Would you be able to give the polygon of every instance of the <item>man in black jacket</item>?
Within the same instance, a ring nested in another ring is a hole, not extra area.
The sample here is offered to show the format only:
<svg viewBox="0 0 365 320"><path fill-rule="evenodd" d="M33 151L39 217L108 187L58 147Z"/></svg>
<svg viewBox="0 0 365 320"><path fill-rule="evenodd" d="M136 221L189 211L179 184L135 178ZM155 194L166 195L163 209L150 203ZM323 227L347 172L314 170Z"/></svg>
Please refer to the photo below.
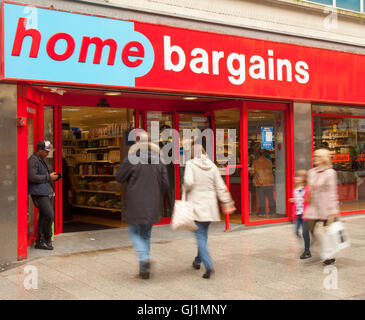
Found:
<svg viewBox="0 0 365 320"><path fill-rule="evenodd" d="M30 194L35 205L39 211L39 217L37 227L38 233L35 248L49 250L53 250L51 239L52 237L52 225L54 218L53 203L53 199L55 195L53 186L53 182L61 177L55 172L50 173L47 165L44 160L52 149L52 144L48 141L38 141L36 152L29 158L27 163L28 173L28 194Z"/></svg>
<svg viewBox="0 0 365 320"><path fill-rule="evenodd" d="M152 225L160 221L162 210L163 196L169 187L169 182L166 167L160 160L160 150L157 145L148 142L148 135L145 133L140 136L140 141L132 146L129 151L127 156L117 171L116 179L121 183L128 182L125 200L124 216L129 228L130 237L135 248L139 255L140 267L140 277L144 279L148 279L150 275L150 241Z"/></svg>

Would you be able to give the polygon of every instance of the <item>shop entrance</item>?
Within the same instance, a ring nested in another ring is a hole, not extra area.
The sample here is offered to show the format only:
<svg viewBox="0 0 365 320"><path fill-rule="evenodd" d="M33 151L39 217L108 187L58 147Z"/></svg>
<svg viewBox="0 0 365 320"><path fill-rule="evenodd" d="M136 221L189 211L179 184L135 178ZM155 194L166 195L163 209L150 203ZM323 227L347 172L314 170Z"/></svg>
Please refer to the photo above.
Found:
<svg viewBox="0 0 365 320"><path fill-rule="evenodd" d="M123 187L115 179L117 169L128 152L129 145L128 134L135 126L134 109L99 107L62 107L62 156L63 186L63 232L85 231L125 226L122 215L123 201Z"/></svg>
<svg viewBox="0 0 365 320"><path fill-rule="evenodd" d="M288 111L285 105L260 105L260 103L248 104L247 113L248 146L248 175L249 223L253 223L263 221L280 220L285 219L289 216L288 212L287 201L290 183L288 183L289 177L288 172L288 153L287 149L288 135Z"/></svg>
<svg viewBox="0 0 365 320"><path fill-rule="evenodd" d="M63 179L57 192L58 198L55 209L55 233L95 230L107 228L126 227L123 214L125 187L116 182L115 177L116 171L127 154L132 141L128 141L128 133L133 129L142 128L151 134L151 138L163 149L170 140L174 142L168 156L173 156L174 161L166 164L170 182L170 191L165 195L160 224L170 223L175 199L180 199L181 195L185 165L195 135L184 140L184 131L198 129L202 132L207 129L213 129L213 160L220 169L238 210L228 218L233 223L256 224L285 221L289 220L286 201L291 183L288 177L291 171L288 167L288 137L289 109L287 104L264 102L250 102L230 99L214 98L200 98L190 101L183 96L169 96L139 93L116 93L112 95L107 91L66 88L62 89L45 87L40 89L44 95L43 116L40 121L44 128L40 128L46 138L54 141L56 151L54 159L48 159L55 165L55 170L62 173ZM251 168L262 148L267 159L271 158L273 179L272 194L256 192L259 185L253 183L255 177ZM265 137L267 145L263 149L261 129L266 127ZM263 216L259 209L264 194L266 206ZM229 179L225 175L229 163ZM54 136L46 136L54 130Z"/></svg>
<svg viewBox="0 0 365 320"><path fill-rule="evenodd" d="M62 154L62 192L59 206L56 211L56 221L61 222L61 228L57 229L58 233L94 230L126 226L123 216L125 185L120 185L115 179L116 170L127 155L133 141L128 141L128 135L131 130L141 128L149 132L154 143L158 144L161 149L170 141L174 141L174 146L168 155L178 160L166 164L167 171L169 176L170 188L165 195L160 224L170 223L175 200L180 198L181 187L184 167L180 165L180 151L184 154L183 147L183 129L199 129L203 131L207 128L212 128L212 123L209 108L214 99L205 99L205 101L188 102L178 96L169 96L161 98L158 96L142 94L125 94L121 97L109 95L105 97L99 95L95 98L96 92L83 90L84 95L76 95L72 97L60 97L53 95L54 103L58 105L59 114L55 118L55 124L59 122L57 135L61 136L55 143L58 154ZM69 89L70 93L77 90ZM156 108L160 104L161 109Z"/></svg>

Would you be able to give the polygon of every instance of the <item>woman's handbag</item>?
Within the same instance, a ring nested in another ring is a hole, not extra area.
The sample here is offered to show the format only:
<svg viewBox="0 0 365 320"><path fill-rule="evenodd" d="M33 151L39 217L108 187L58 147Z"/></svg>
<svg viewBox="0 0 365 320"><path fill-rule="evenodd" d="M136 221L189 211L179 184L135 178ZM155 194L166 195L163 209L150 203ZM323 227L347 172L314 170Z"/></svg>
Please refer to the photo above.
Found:
<svg viewBox="0 0 365 320"><path fill-rule="evenodd" d="M328 227L325 227L325 231L321 234L321 250L320 255L322 259L328 259L333 258L335 254L344 249L350 246L350 242L346 231L342 222L338 220L334 222Z"/></svg>
<svg viewBox="0 0 365 320"><path fill-rule="evenodd" d="M190 203L186 201L186 197L184 189L182 195L182 200L176 200L175 202L171 223L171 228L174 230L181 229L185 229L193 231L197 230L197 227L194 220L195 220L195 215L192 207Z"/></svg>

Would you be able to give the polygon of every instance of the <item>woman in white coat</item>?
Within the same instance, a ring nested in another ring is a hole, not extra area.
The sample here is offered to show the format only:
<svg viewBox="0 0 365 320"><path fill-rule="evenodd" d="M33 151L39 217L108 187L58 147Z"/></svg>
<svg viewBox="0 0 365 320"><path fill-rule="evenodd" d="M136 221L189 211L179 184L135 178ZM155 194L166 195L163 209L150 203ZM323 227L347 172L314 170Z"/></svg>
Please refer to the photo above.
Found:
<svg viewBox="0 0 365 320"><path fill-rule="evenodd" d="M212 260L207 247L208 229L211 222L220 221L220 215L218 202L218 198L224 211L229 214L235 211L234 203L229 193L216 165L209 159L202 145L196 143L194 146L193 158L186 163L183 188L186 193L186 199L192 206L196 217L195 219L198 229L194 232L197 240L198 253L193 263L194 269L200 269L201 262L205 265L206 271L202 278L208 279L214 271Z"/></svg>

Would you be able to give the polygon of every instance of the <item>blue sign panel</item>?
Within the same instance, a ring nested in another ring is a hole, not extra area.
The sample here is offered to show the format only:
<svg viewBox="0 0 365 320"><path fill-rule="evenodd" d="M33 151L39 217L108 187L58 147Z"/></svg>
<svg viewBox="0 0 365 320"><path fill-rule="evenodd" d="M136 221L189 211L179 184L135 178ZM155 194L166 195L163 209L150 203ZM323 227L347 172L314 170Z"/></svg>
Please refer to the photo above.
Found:
<svg viewBox="0 0 365 320"><path fill-rule="evenodd" d="M264 149L273 149L273 127L261 127L261 148Z"/></svg>
<svg viewBox="0 0 365 320"><path fill-rule="evenodd" d="M151 42L142 34L136 31L133 22L72 13L7 3L3 3L4 9L4 78L63 82L68 83L96 84L134 87L136 77L141 77L150 71L154 63L155 56Z"/></svg>

